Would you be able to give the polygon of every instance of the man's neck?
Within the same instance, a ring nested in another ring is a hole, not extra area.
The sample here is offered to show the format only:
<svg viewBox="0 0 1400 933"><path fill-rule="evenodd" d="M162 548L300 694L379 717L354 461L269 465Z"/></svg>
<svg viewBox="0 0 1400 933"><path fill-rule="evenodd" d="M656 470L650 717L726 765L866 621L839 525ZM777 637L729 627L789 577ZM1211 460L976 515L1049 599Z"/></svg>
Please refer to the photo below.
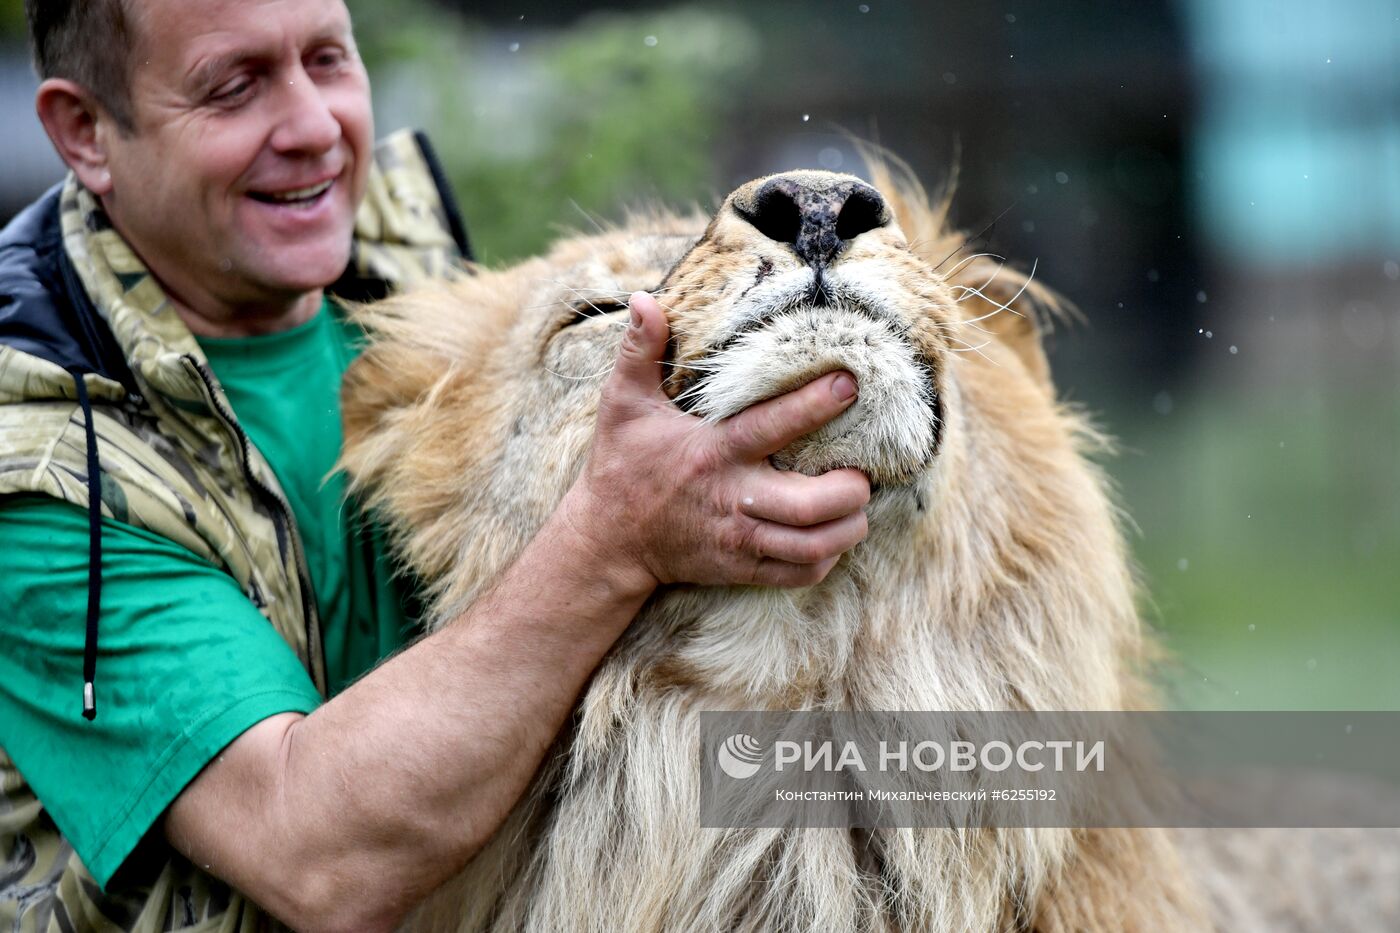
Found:
<svg viewBox="0 0 1400 933"><path fill-rule="evenodd" d="M285 305L280 304L264 307L199 309L170 296L171 303L179 317L196 337L219 338L230 338L265 335L289 330L311 320L319 310L323 301L323 291L317 290L300 296Z"/></svg>

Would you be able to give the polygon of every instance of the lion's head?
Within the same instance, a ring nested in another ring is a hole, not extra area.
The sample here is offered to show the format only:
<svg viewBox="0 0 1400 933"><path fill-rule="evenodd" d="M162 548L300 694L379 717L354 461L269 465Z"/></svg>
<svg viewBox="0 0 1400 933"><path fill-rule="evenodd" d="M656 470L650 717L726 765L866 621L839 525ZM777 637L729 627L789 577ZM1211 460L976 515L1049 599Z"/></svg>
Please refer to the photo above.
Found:
<svg viewBox="0 0 1400 933"><path fill-rule="evenodd" d="M873 185L843 174L796 172L759 179L732 193L713 217L647 214L611 232L565 240L544 257L452 285L421 289L360 312L374 340L346 378L346 465L355 483L388 517L407 563L430 585L439 620L464 608L510 563L564 495L585 460L602 382L615 356L632 290L651 290L667 311L672 333L665 390L684 411L718 420L837 368L856 374L860 399L838 419L772 458L779 466L811 473L853 465L871 476L870 533L818 586L796 590L679 587L658 593L604 661L583 699L567 757L545 768L528 802L446 902L444 917L479 899L463 928L535 919L621 916L708 917L724 928L764 928L762 917L808 917L808 928L854 928L858 918L896 911L938 929L937 917L965 916L969 928L990 929L1016 915L1087 847L1060 830L977 836L872 834L861 850L842 834L756 839L751 846L700 836L675 803L696 793L692 759L668 761L651 750L692 746L698 710L734 708L991 710L1125 709L1145 703L1136 673L1145 652L1125 551L1102 475L1085 455L1098 437L1055 398L1035 316L1053 301L1046 291L992 257L972 252L916 183L877 166ZM1160 913L1164 887L1145 892L1130 879L1172 862L1157 837L1127 837L1093 865L1095 896ZM609 877L583 879L575 869L597 850L616 854ZM878 851L886 876L866 877L860 864ZM744 884L771 881L758 898Z"/></svg>
<svg viewBox="0 0 1400 933"><path fill-rule="evenodd" d="M667 311L673 334L666 390L685 411L717 420L834 369L850 369L861 384L859 401L835 421L773 457L777 465L810 473L854 465L872 478L871 534L815 592L727 592L713 613L696 604L714 594L675 593L672 631L686 630L691 647L713 638L762 641L772 654L731 682L754 701L766 695L794 698L794 684L825 683L856 690L845 678L853 651L879 651L938 646L939 662L898 705L931 708L1115 708L1137 705L1131 674L1142 646L1125 555L1101 474L1083 454L1097 440L1079 416L1056 403L1036 324L1050 294L992 257L972 253L915 183L879 168L875 184L825 172L796 172L759 179L733 192L711 219L652 214L602 235L566 240L544 258L370 307L362 317L377 339L349 376L345 401L348 469L393 521L409 564L436 588L439 608L460 609L511 559L562 496L585 457L600 385L616 351L630 290L651 289ZM715 683L681 652L657 668L682 679ZM742 604L769 619L758 632L747 630ZM1076 677L1050 677L1060 664L1085 673Z"/></svg>

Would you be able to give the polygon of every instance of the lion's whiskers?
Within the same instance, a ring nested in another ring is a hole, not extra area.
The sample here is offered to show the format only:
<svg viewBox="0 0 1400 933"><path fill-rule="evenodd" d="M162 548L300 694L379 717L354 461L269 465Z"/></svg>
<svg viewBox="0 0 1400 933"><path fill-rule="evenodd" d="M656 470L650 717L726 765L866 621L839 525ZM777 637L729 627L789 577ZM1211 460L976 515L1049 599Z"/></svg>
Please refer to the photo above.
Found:
<svg viewBox="0 0 1400 933"><path fill-rule="evenodd" d="M584 375L572 375L559 372L551 369L547 366L543 367L546 372L559 378L574 381L584 381L606 377L611 374L615 366L615 362L604 369L592 374Z"/></svg>
<svg viewBox="0 0 1400 933"><path fill-rule="evenodd" d="M1038 263L1038 258L1033 261L1032 267L1017 293L1005 303L1001 303L985 294L982 290L994 280L995 276L978 289L970 286L957 285L951 286L956 289L961 289L964 293L963 297L955 300L959 303L968 299L975 295L995 306L995 310L984 315L958 322L964 324L974 324L979 321L985 320L1003 311L1007 311L1020 317L1025 317L1011 306L1026 292L1034 278Z"/></svg>
<svg viewBox="0 0 1400 933"><path fill-rule="evenodd" d="M987 252L969 255L959 262L945 275L945 279L950 279L956 275L964 266L980 258L989 258L997 260L1001 263L1005 263L1006 259L998 254Z"/></svg>

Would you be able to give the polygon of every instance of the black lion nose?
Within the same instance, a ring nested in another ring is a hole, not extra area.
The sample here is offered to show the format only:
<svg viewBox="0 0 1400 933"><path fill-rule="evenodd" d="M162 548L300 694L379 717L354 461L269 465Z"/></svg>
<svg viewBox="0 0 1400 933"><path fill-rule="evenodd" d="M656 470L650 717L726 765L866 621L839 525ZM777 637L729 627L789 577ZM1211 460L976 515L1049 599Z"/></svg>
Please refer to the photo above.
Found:
<svg viewBox="0 0 1400 933"><path fill-rule="evenodd" d="M841 181L822 188L787 176L779 176L765 183L753 198L750 206L735 205L739 214L768 238L791 245L803 261L817 270L827 266L845 242L888 223L890 218L885 202L874 188L858 181Z"/></svg>

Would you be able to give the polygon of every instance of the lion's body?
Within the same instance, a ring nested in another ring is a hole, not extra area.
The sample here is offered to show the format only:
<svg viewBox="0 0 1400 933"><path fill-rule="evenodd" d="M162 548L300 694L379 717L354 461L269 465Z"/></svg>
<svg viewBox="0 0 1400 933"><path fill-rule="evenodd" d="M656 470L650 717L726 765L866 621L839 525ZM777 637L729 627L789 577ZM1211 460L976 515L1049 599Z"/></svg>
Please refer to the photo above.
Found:
<svg viewBox="0 0 1400 933"><path fill-rule="evenodd" d="M716 419L839 366L853 370L862 399L835 423L774 459L804 472L860 465L875 482L867 539L812 589L672 588L657 594L607 657L583 697L576 722L491 845L416 914L415 927L436 930L1191 930L1207 928L1172 841L1161 831L700 830L698 820L698 712L723 709L1132 710L1151 705L1139 675L1152 654L1136 610L1132 574L1103 475L1085 456L1097 437L1078 415L1057 403L1025 300L1010 306L1026 280L983 257L942 261L962 244L916 187L877 178L897 222L852 241L831 279L874 309L898 309L898 328L837 306L743 320L759 292L793 275L774 244L736 218L733 198L716 218L644 216L613 232L566 241L544 258L368 308L361 316L376 339L346 381L347 469L391 521L407 564L430 584L438 624L466 608L517 555L573 482L587 454L602 377L614 357L625 315L578 316L590 299L609 311L632 290L656 288L674 329L671 392Z"/></svg>

